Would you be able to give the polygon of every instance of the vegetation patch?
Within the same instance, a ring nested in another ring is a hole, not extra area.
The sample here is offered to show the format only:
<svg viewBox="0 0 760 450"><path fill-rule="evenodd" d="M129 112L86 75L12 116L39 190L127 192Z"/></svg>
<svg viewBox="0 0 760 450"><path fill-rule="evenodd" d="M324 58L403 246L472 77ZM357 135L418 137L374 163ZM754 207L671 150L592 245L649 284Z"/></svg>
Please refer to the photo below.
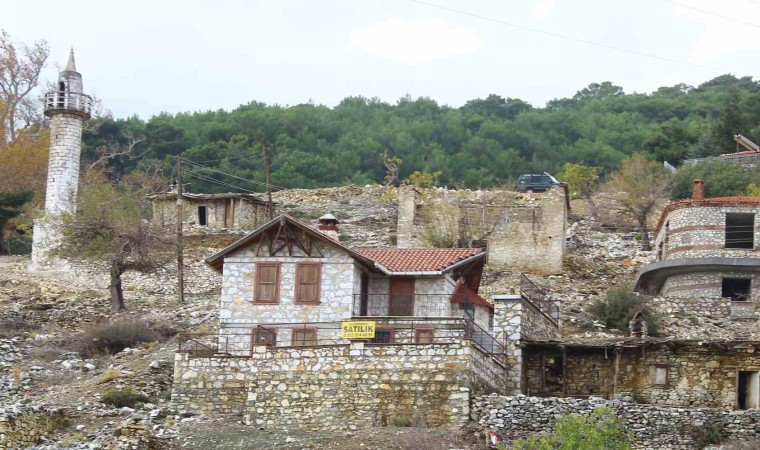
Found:
<svg viewBox="0 0 760 450"><path fill-rule="evenodd" d="M146 396L128 389L121 389L119 390L112 390L103 395L100 402L119 408L124 407L134 408L137 403L147 403L150 399Z"/></svg>
<svg viewBox="0 0 760 450"><path fill-rule="evenodd" d="M557 420L554 433L517 440L512 447L513 450L597 450L610 449L625 450L632 449L633 435L627 427L624 419L615 416L613 410L607 407L596 408L592 413L585 415L572 414L563 416ZM506 449L505 445L500 448Z"/></svg>
<svg viewBox="0 0 760 450"><path fill-rule="evenodd" d="M627 287L617 287L608 291L604 297L596 299L589 307L589 312L600 320L609 328L625 332L628 331L629 323L636 314L646 322L648 335L653 336L658 336L658 317L654 314L649 305L647 297L639 295L633 292Z"/></svg>

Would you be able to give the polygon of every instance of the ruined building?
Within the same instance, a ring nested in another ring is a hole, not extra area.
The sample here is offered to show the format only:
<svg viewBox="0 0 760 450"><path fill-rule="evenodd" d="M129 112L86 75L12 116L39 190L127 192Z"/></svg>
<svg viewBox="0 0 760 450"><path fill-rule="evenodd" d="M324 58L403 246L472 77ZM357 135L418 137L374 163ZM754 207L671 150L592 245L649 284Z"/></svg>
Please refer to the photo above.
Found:
<svg viewBox="0 0 760 450"><path fill-rule="evenodd" d="M67 269L62 261L51 254L57 244L61 215L75 212L76 198L78 185L83 125L90 117L92 98L83 93L82 75L76 70L73 48L64 70L60 72L55 91L45 94L45 115L50 118L50 144L45 203L45 216L34 221L32 256L30 270L42 271Z"/></svg>
<svg viewBox="0 0 760 450"><path fill-rule="evenodd" d="M566 185L558 185L541 194L525 194L508 191L455 191L443 189L418 190L411 186L401 186L398 191L397 243L398 248L427 247L482 247L488 249L489 264L510 266L516 268L545 273L561 272L566 244L565 235L569 205L569 198Z"/></svg>
<svg viewBox="0 0 760 450"><path fill-rule="evenodd" d="M219 230L235 230L250 231L265 223L269 220L267 205L255 195L238 193L208 194L182 193L182 201L183 225L192 228L197 228ZM152 201L152 219L157 225L166 226L177 223L177 191L153 194L147 197Z"/></svg>

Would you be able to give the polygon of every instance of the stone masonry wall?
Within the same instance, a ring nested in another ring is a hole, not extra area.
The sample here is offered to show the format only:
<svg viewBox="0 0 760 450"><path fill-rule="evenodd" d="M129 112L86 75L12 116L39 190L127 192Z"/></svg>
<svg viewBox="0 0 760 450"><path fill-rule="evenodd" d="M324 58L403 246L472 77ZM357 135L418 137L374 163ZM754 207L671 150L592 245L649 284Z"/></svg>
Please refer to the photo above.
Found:
<svg viewBox="0 0 760 450"><path fill-rule="evenodd" d="M705 317L715 319L721 319L728 318L731 313L731 300L728 298L721 298L719 293L718 298L713 297L660 296L652 298L651 303L657 312L663 315L670 315L674 314L698 317Z"/></svg>
<svg viewBox="0 0 760 450"><path fill-rule="evenodd" d="M661 291L663 296L678 298L701 297L714 299L715 302L722 297L722 278L731 278L750 279L753 289L751 289L751 303L760 303L760 276L749 272L728 271L714 272L695 272L679 274L669 276L665 282Z"/></svg>
<svg viewBox="0 0 760 450"><path fill-rule="evenodd" d="M617 392L630 392L636 400L643 403L687 407L735 407L737 403L737 383L738 371L760 371L760 358L753 345L736 344L729 348L693 345L688 347L682 347L665 345L646 348L628 348L622 350L618 377ZM615 348L609 347L606 352L602 349L568 349L565 370L566 394L572 396L585 395L610 396L614 382L614 370ZM528 381L527 394L558 395L562 393L561 375L553 374L542 365L548 360L562 358L558 350L527 349L523 352ZM666 384L656 384L656 367L664 368L667 372ZM540 385L543 377L545 386Z"/></svg>
<svg viewBox="0 0 760 450"><path fill-rule="evenodd" d="M459 236L459 245L468 245L472 239L488 241L489 264L507 265L547 273L561 271L565 249L565 234L567 215L566 190L562 186L553 188L542 194L524 194L507 191L457 191L442 189L416 190L410 186L402 186L398 191L397 241L399 248L425 247L425 226L443 227L442 232ZM441 223L432 223L428 218L435 212L437 207L449 215L452 211L459 217L446 221L435 215Z"/></svg>
<svg viewBox="0 0 760 450"><path fill-rule="evenodd" d="M509 397L491 395L474 398L472 403L471 418L480 428L508 434L528 432L532 433L549 432L553 430L556 419L566 414L588 414L598 407L609 406L617 416L623 418L634 435L636 448L654 448L659 449L680 448L698 448L690 435L694 428L703 428L708 425L721 428L724 434L732 438L756 438L760 433L760 410L733 411L724 409L696 408L677 408L604 400L600 398L579 399L569 398L542 398L521 396Z"/></svg>
<svg viewBox="0 0 760 450"><path fill-rule="evenodd" d="M41 439L61 425L64 420L64 411L59 409L47 409L36 407L23 407L11 406L0 408L0 450L11 449L29 448L39 443Z"/></svg>
<svg viewBox="0 0 760 450"><path fill-rule="evenodd" d="M357 342L350 345L306 348L278 348L256 347L251 358L191 358L186 354L176 354L172 400L178 409L207 413L243 414L249 424L271 427L302 427L310 429L350 429L391 424L394 417L410 418L428 426L462 426L468 421L470 392L474 389L478 392L498 392L493 380L498 371L493 361L470 346L468 340L458 344L436 345L367 345Z"/></svg>
<svg viewBox="0 0 760 450"><path fill-rule="evenodd" d="M227 204L227 199L211 198L207 199L183 198L183 224L187 227L198 227L214 229L223 229L227 228L249 232L269 221L266 207L247 200L235 198L234 203L233 223L231 227L225 227L225 215ZM168 226L176 224L176 200L161 197L153 199L152 203L153 221L163 226ZM206 206L206 226L199 225L198 206Z"/></svg>
<svg viewBox="0 0 760 450"><path fill-rule="evenodd" d="M760 209L760 205L747 205L741 206L728 204L723 206L707 205L686 207L675 209L669 213L666 221L660 229L655 242L657 248L663 243L663 260L686 258L723 257L754 258L760 257L760 248L757 244L760 240L760 220L758 220ZM756 214L755 223L755 249L725 249L725 239L726 213L752 213Z"/></svg>

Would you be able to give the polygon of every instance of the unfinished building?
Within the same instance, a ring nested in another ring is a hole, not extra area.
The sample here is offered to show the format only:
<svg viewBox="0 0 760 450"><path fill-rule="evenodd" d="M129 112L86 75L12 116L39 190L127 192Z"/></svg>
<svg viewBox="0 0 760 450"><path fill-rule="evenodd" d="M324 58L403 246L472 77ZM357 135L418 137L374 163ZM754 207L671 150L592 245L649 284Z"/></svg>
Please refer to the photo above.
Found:
<svg viewBox="0 0 760 450"><path fill-rule="evenodd" d="M182 205L183 225L190 227L197 227L220 230L222 229L248 231L254 229L269 220L267 204L254 195L237 193L211 194L182 193ZM176 224L177 216L177 192L168 192L151 195L147 197L152 201L153 221L163 226Z"/></svg>

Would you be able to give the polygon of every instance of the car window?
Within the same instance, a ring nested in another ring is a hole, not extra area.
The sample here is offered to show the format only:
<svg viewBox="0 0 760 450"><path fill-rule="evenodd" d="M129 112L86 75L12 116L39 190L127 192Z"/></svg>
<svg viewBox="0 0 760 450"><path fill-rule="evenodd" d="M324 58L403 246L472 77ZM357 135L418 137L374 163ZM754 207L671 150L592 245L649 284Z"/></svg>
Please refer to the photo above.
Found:
<svg viewBox="0 0 760 450"><path fill-rule="evenodd" d="M551 181L549 177L547 176L540 176L535 180L534 180L535 182L543 184L549 184Z"/></svg>

